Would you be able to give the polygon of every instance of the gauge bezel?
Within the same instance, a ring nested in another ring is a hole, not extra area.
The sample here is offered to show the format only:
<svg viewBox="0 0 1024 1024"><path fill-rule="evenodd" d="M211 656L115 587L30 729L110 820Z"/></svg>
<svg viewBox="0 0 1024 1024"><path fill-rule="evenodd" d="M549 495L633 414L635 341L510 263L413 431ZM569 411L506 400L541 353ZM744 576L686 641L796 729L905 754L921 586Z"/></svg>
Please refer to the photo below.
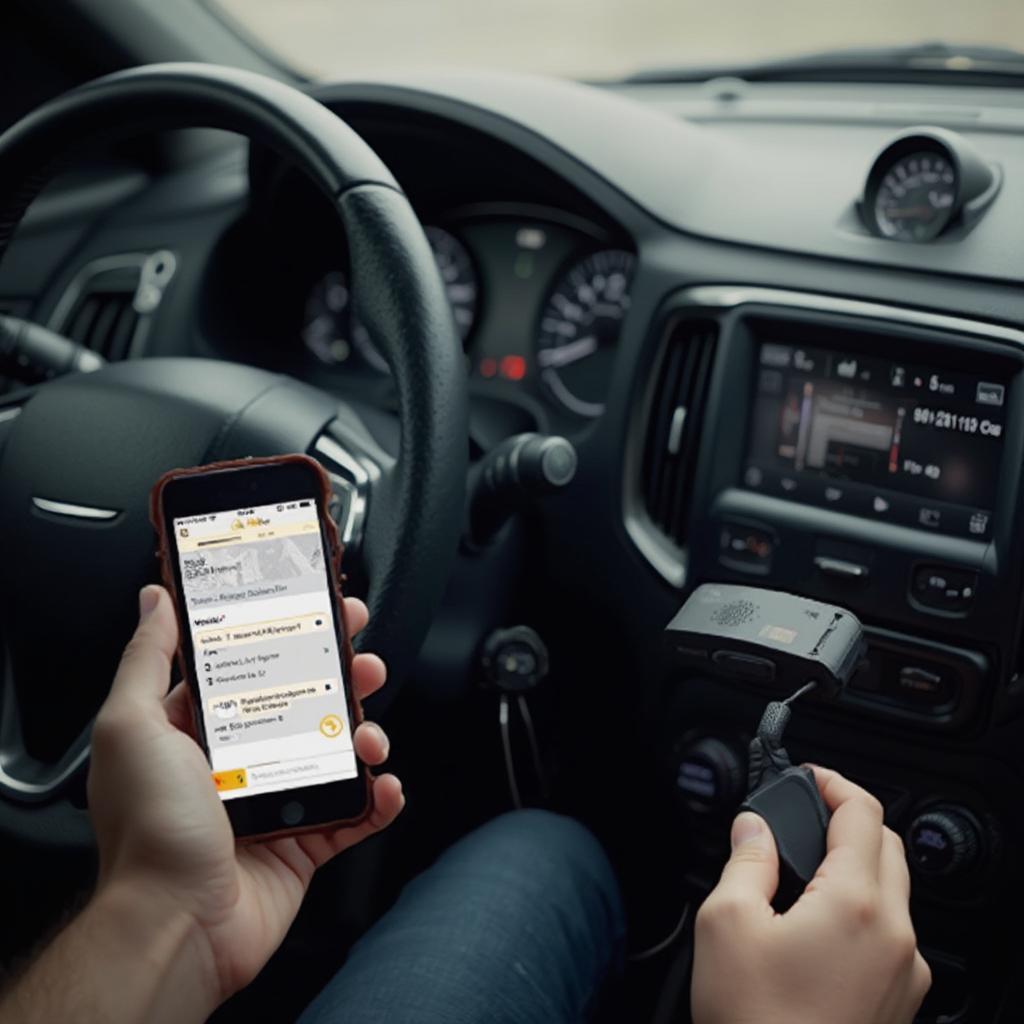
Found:
<svg viewBox="0 0 1024 1024"><path fill-rule="evenodd" d="M861 204L861 215L871 233L888 241L910 244L930 244L943 238L955 224L963 222L965 209L982 197L978 212L993 198L997 182L993 168L988 165L966 140L954 132L935 128L913 128L903 133L887 145L875 159L868 174ZM879 191L884 178L901 159L920 152L933 153L945 159L954 171L954 201L946 213L945 221L932 238L919 241L886 234L878 222L876 206Z"/></svg>

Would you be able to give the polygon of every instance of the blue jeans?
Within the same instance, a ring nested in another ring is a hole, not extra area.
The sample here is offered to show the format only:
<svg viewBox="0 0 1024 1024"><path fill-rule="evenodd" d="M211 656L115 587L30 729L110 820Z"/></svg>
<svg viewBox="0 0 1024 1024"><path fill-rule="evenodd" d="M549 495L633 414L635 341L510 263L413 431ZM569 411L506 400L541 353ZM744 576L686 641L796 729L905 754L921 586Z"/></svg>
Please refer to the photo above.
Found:
<svg viewBox="0 0 1024 1024"><path fill-rule="evenodd" d="M344 966L301 1016L299 1024L540 1024L578 1024L586 1019L605 979L621 962L624 928L621 900L612 870L597 840L577 822L548 812L530 809L501 816L454 844L433 866L406 886L393 908L356 944Z"/></svg>

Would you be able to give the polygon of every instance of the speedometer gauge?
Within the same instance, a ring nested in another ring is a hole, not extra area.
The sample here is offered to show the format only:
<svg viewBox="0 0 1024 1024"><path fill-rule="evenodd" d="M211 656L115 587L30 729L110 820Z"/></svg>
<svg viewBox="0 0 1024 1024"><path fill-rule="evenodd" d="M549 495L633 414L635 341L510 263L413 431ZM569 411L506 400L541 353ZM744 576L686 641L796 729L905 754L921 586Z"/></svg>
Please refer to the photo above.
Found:
<svg viewBox="0 0 1024 1024"><path fill-rule="evenodd" d="M537 361L541 378L550 394L565 408L579 416L596 417L602 413L617 340L622 322L629 307L629 290L635 263L634 255L622 250L602 250L573 265L559 281L546 302L539 324Z"/></svg>
<svg viewBox="0 0 1024 1024"><path fill-rule="evenodd" d="M368 365L382 373L390 372L387 363L374 345L366 329L353 314L351 294L347 275L338 269L327 273L315 283L306 300L301 336L307 348L324 363L335 365L344 364L354 355L358 355ZM464 245L452 234L438 227L428 226L424 230L433 252L460 337L464 343L473 326L477 307L478 285L472 260Z"/></svg>

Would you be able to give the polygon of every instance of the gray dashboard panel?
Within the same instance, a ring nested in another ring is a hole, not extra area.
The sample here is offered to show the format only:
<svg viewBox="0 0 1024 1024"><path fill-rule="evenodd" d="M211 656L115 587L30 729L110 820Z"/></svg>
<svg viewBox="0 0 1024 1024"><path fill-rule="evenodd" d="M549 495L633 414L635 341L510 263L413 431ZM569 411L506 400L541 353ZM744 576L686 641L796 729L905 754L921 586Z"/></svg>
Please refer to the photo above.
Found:
<svg viewBox="0 0 1024 1024"><path fill-rule="evenodd" d="M963 132L983 155L1003 168L1004 187L984 217L962 240L919 244L895 243L862 233L852 211L874 157L900 128L928 121L928 106L919 90L902 102L899 86L891 86L889 103L863 103L849 109L850 120L837 122L782 117L778 105L766 120L729 115L697 121L680 117L665 100L664 85L652 95L653 105L638 100L645 94L636 88L625 97L612 90L554 79L483 72L413 75L322 86L316 92L334 101L382 102L465 121L480 112L520 126L572 156L658 220L678 230L711 239L917 271L1013 282L1024 281L1024 133L1015 133L1013 113L1003 108L993 118L980 116L981 89L971 89L958 107L945 92L934 108L934 124L962 128L969 123L979 126Z"/></svg>

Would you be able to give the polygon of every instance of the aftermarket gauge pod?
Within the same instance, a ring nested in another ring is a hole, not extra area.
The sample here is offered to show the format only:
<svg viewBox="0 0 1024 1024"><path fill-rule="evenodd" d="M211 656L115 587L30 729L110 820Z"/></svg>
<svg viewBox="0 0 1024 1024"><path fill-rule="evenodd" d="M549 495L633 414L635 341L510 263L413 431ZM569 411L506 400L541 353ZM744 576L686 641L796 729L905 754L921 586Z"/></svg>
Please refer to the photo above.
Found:
<svg viewBox="0 0 1024 1024"><path fill-rule="evenodd" d="M987 162L965 138L954 131L930 126L918 126L906 130L889 143L875 159L867 177L863 196L858 205L861 220L872 234L885 236L876 218L876 200L884 178L903 158L915 153L932 153L942 158L952 167L955 179L953 203L945 223L937 235L936 240L955 240L967 233L995 198L1002 184L1002 171L998 165Z"/></svg>

